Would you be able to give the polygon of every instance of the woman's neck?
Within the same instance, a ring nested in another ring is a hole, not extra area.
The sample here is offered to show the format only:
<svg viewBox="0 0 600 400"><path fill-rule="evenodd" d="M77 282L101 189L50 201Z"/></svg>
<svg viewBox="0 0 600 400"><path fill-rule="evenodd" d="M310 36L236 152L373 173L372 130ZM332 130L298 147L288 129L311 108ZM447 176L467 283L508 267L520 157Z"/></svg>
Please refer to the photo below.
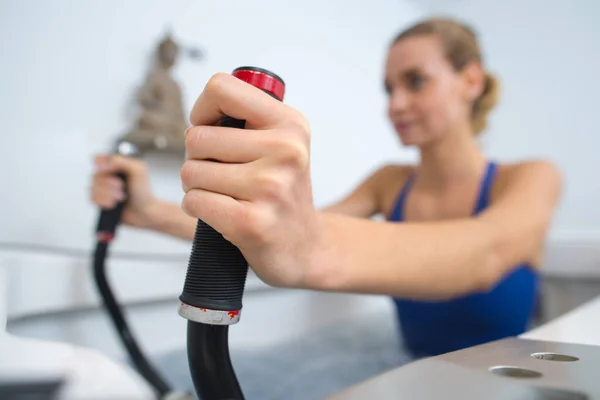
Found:
<svg viewBox="0 0 600 400"><path fill-rule="evenodd" d="M421 184L441 189L480 177L486 164L486 159L479 149L475 140L473 140L471 132L467 131L463 133L455 133L447 135L446 137L431 144L420 148L420 162L418 168L418 178Z"/></svg>

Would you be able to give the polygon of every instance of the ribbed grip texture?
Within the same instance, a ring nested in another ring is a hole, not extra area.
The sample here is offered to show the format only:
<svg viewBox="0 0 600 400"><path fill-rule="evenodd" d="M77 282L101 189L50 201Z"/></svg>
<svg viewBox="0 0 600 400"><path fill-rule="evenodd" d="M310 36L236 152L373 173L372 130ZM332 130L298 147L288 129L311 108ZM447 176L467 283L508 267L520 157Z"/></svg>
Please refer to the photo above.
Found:
<svg viewBox="0 0 600 400"><path fill-rule="evenodd" d="M100 214L97 227L96 232L103 232L107 233L114 234L119 223L123 209L124 209L125 201L122 201L116 205L113 209L107 210L102 210ZM120 178L123 182L123 186L126 191L127 185L127 180L126 175L122 173L119 173L115 175Z"/></svg>
<svg viewBox="0 0 600 400"><path fill-rule="evenodd" d="M228 241L219 233L201 220L198 220L184 286L180 299L183 303L197 307L215 310L233 311L242 309L242 300L248 269L248 264L239 249ZM220 125L230 127L244 129L245 121L234 119L226 116L221 121Z"/></svg>

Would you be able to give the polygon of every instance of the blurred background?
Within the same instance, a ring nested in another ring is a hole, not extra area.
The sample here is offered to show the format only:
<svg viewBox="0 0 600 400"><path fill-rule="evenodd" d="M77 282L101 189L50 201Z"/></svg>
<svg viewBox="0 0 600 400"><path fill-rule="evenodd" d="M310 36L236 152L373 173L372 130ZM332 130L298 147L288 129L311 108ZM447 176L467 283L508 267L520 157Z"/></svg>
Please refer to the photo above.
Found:
<svg viewBox="0 0 600 400"><path fill-rule="evenodd" d="M600 203L597 110L597 98L600 91L600 3L594 0L383 0L227 1L158 0L98 1L62 0L1 0L0 5L0 191L0 268L8 272L8 330L17 334L90 346L117 358L125 357L103 312L91 281L89 265L97 213L88 195L94 154L110 150L111 143L135 122L130 108L137 89L142 85L158 42L169 32L183 50L172 74L180 86L186 115L211 74L220 71L229 72L240 65L254 65L273 70L287 82L286 102L306 115L312 126L312 176L316 206L324 206L341 197L375 168L386 162L416 160L416 153L401 148L385 116L386 99L383 87L383 62L392 36L421 18L436 15L455 16L472 25L479 34L487 68L501 79L502 97L481 143L489 157L504 160L545 157L557 163L564 174L565 192L548 241L539 322L553 318L600 293ZM158 234L121 227L109 263L110 279L133 324L141 342L156 357L176 351L185 344L185 320L176 315L177 297L181 291L191 244ZM390 300L376 296L340 295L273 289L250 277L241 323L231 330L231 349L264 349L320 330L360 322L390 325ZM179 177L182 155L154 153L147 156L155 195L178 202L183 197ZM274 323L271 314L286 315Z"/></svg>

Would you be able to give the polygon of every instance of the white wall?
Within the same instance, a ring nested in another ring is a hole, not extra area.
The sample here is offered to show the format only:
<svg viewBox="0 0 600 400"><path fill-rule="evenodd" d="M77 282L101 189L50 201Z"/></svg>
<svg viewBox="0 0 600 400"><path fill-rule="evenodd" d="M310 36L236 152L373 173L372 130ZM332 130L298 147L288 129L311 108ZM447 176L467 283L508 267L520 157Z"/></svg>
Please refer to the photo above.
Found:
<svg viewBox="0 0 600 400"><path fill-rule="evenodd" d="M446 12L464 18L478 28L490 68L501 76L504 90L503 101L491 120L491 128L483 143L490 154L506 160L542 155L554 159L565 173L566 192L553 228L551 250L564 248L578 257L581 240L586 240L586 254L574 261L571 256L548 260L549 268L561 272L580 267L584 274L597 268L600 215L600 188L594 178L600 162L595 155L600 142L596 137L595 98L600 91L600 28L591 23L600 10L595 0L569 2L534 0L453 0L308 1L297 3L267 0L249 2L143 1L4 0L0 5L0 53L0 102L1 218L0 241L17 241L90 249L97 212L86 198L92 157L127 127L125 108L134 88L142 81L153 46L168 25L183 44L198 45L206 51L207 59L199 65L183 59L175 72L184 90L188 108L211 74L248 63L271 69L285 78L288 88L285 101L308 115L313 129L313 177L316 203L319 207L339 197L377 165L390 160L414 160L413 152L400 149L385 119L381 72L387 43L393 34L426 13ZM10 312L13 316L96 303L96 297L86 274L89 266L84 258L27 254L0 249L0 265L12 269ZM189 244L145 232L122 229L115 250L179 254L182 261L159 263L112 260L111 267L119 296L127 301L173 297L181 291ZM182 195L178 180L179 160L150 159L154 189L161 196L178 202ZM303 312L319 311L308 298L296 302ZM373 307L386 307L377 298ZM138 276L144 275L144 285L140 285Z"/></svg>

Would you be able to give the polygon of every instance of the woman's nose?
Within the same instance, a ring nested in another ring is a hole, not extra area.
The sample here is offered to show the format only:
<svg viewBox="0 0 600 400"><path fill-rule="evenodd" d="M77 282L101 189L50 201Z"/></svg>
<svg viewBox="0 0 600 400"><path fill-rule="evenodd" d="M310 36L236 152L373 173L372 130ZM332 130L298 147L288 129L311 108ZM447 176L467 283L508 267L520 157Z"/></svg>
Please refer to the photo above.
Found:
<svg viewBox="0 0 600 400"><path fill-rule="evenodd" d="M409 96L404 90L400 89L394 89L390 95L389 100L389 104L388 106L390 115L400 114L408 110L409 106Z"/></svg>

